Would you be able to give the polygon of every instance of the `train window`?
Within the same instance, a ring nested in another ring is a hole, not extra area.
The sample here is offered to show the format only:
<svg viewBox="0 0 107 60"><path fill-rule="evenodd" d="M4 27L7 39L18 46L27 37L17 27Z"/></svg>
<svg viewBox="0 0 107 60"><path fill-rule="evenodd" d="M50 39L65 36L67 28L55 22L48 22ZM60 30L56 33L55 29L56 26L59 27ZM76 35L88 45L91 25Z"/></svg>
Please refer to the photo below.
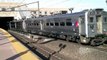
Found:
<svg viewBox="0 0 107 60"><path fill-rule="evenodd" d="M84 22L84 17L80 17L81 24L85 23Z"/></svg>
<svg viewBox="0 0 107 60"><path fill-rule="evenodd" d="M46 23L46 26L49 26L49 23Z"/></svg>
<svg viewBox="0 0 107 60"><path fill-rule="evenodd" d="M90 28L93 29L94 29L94 25L90 25Z"/></svg>
<svg viewBox="0 0 107 60"><path fill-rule="evenodd" d="M30 23L29 26L31 25Z"/></svg>
<svg viewBox="0 0 107 60"><path fill-rule="evenodd" d="M84 22L84 20L81 20L81 24L85 23Z"/></svg>
<svg viewBox="0 0 107 60"><path fill-rule="evenodd" d="M50 22L50 26L53 26L55 24L51 23Z"/></svg>
<svg viewBox="0 0 107 60"><path fill-rule="evenodd" d="M72 26L72 22L66 22L66 26Z"/></svg>
<svg viewBox="0 0 107 60"><path fill-rule="evenodd" d="M65 26L65 23L64 22L60 22L60 26Z"/></svg>
<svg viewBox="0 0 107 60"><path fill-rule="evenodd" d="M99 17L100 19L101 15L97 15L99 16L96 16L96 22L99 22Z"/></svg>
<svg viewBox="0 0 107 60"><path fill-rule="evenodd" d="M31 24L34 25L34 23Z"/></svg>
<svg viewBox="0 0 107 60"><path fill-rule="evenodd" d="M93 19L95 18L91 17L90 18L90 22L93 22Z"/></svg>
<svg viewBox="0 0 107 60"><path fill-rule="evenodd" d="M47 13L47 11L45 11L45 16Z"/></svg>
<svg viewBox="0 0 107 60"><path fill-rule="evenodd" d="M37 27L39 24L40 23L37 23Z"/></svg>
<svg viewBox="0 0 107 60"><path fill-rule="evenodd" d="M41 14L43 12L40 11L39 13Z"/></svg>
<svg viewBox="0 0 107 60"><path fill-rule="evenodd" d="M2 11L6 11L6 8L2 8Z"/></svg>
<svg viewBox="0 0 107 60"><path fill-rule="evenodd" d="M33 23L29 24L32 25L32 24Z"/></svg>
<svg viewBox="0 0 107 60"><path fill-rule="evenodd" d="M59 26L59 23L57 22L55 22L55 26Z"/></svg>
<svg viewBox="0 0 107 60"><path fill-rule="evenodd" d="M107 17L104 17L104 22L107 22Z"/></svg>
<svg viewBox="0 0 107 60"><path fill-rule="evenodd" d="M30 25L29 23L28 26Z"/></svg>
<svg viewBox="0 0 107 60"><path fill-rule="evenodd" d="M36 26L36 23L33 24Z"/></svg>

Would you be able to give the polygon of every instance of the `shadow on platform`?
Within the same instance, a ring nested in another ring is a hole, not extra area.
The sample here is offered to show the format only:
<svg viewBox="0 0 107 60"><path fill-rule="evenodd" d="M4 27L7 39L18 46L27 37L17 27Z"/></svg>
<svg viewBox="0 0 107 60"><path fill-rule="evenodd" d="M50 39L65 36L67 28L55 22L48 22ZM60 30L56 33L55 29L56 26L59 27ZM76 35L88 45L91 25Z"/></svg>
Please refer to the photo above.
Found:
<svg viewBox="0 0 107 60"><path fill-rule="evenodd" d="M18 58L19 57L20 57L28 52L30 50L25 50L27 51L21 52L13 56L6 59L7 60L14 60Z"/></svg>
<svg viewBox="0 0 107 60"><path fill-rule="evenodd" d="M4 35L2 39L1 37L0 40L8 39L9 38L13 36L10 36L4 37Z"/></svg>
<svg viewBox="0 0 107 60"><path fill-rule="evenodd" d="M15 40L13 40L11 41L0 44L0 46L3 45L13 42L11 43L18 42Z"/></svg>

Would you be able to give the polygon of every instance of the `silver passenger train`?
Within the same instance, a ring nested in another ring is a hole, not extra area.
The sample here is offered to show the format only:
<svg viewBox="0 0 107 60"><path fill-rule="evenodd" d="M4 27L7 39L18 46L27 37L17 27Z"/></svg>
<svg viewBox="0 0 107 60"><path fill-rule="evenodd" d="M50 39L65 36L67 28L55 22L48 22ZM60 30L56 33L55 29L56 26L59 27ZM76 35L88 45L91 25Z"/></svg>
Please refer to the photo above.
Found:
<svg viewBox="0 0 107 60"><path fill-rule="evenodd" d="M16 21L14 21L10 22L10 29L13 30L27 32L29 33L40 34L44 35L49 36L65 39L68 41L76 41L80 43L90 44L89 43L92 45L99 45L104 43L107 39L107 12L103 11L103 9L90 9L90 10L78 12L69 14L65 14L55 15L47 16L35 18L30 18L22 20Z"/></svg>

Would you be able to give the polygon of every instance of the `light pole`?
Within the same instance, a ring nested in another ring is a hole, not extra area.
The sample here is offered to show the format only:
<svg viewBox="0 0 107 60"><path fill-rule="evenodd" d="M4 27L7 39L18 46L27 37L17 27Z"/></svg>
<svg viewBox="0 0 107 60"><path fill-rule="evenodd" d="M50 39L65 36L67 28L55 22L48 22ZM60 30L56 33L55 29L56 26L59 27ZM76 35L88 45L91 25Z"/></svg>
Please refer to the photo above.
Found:
<svg viewBox="0 0 107 60"><path fill-rule="evenodd" d="M38 4L38 12L37 17L41 16L40 15L40 7L39 9L40 5L39 7L39 1L35 1L37 2L33 2L25 4L19 5L9 8L6 9L9 9L16 8L20 7L25 6L36 3Z"/></svg>
<svg viewBox="0 0 107 60"><path fill-rule="evenodd" d="M40 15L40 10L39 5L39 1L37 1L38 5L38 13L37 17L41 16Z"/></svg>
<svg viewBox="0 0 107 60"><path fill-rule="evenodd" d="M71 13L72 13L72 12L74 8L71 8L69 9Z"/></svg>
<svg viewBox="0 0 107 60"><path fill-rule="evenodd" d="M107 0L106 0L106 4L107 2Z"/></svg>

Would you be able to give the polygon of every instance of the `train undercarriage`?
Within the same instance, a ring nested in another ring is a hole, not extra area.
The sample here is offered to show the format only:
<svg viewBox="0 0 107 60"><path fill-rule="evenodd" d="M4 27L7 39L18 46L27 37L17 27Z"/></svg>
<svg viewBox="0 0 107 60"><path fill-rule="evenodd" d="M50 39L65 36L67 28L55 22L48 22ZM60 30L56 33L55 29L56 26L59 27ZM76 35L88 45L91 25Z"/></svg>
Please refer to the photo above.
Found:
<svg viewBox="0 0 107 60"><path fill-rule="evenodd" d="M71 41L84 44L89 44L93 46L96 46L101 45L105 42L107 41L107 35L105 34L99 34L94 37L90 37L86 38L88 37L81 35L83 36L75 35L65 35L61 34L49 33L43 33L41 34L49 37L58 38L68 41Z"/></svg>

